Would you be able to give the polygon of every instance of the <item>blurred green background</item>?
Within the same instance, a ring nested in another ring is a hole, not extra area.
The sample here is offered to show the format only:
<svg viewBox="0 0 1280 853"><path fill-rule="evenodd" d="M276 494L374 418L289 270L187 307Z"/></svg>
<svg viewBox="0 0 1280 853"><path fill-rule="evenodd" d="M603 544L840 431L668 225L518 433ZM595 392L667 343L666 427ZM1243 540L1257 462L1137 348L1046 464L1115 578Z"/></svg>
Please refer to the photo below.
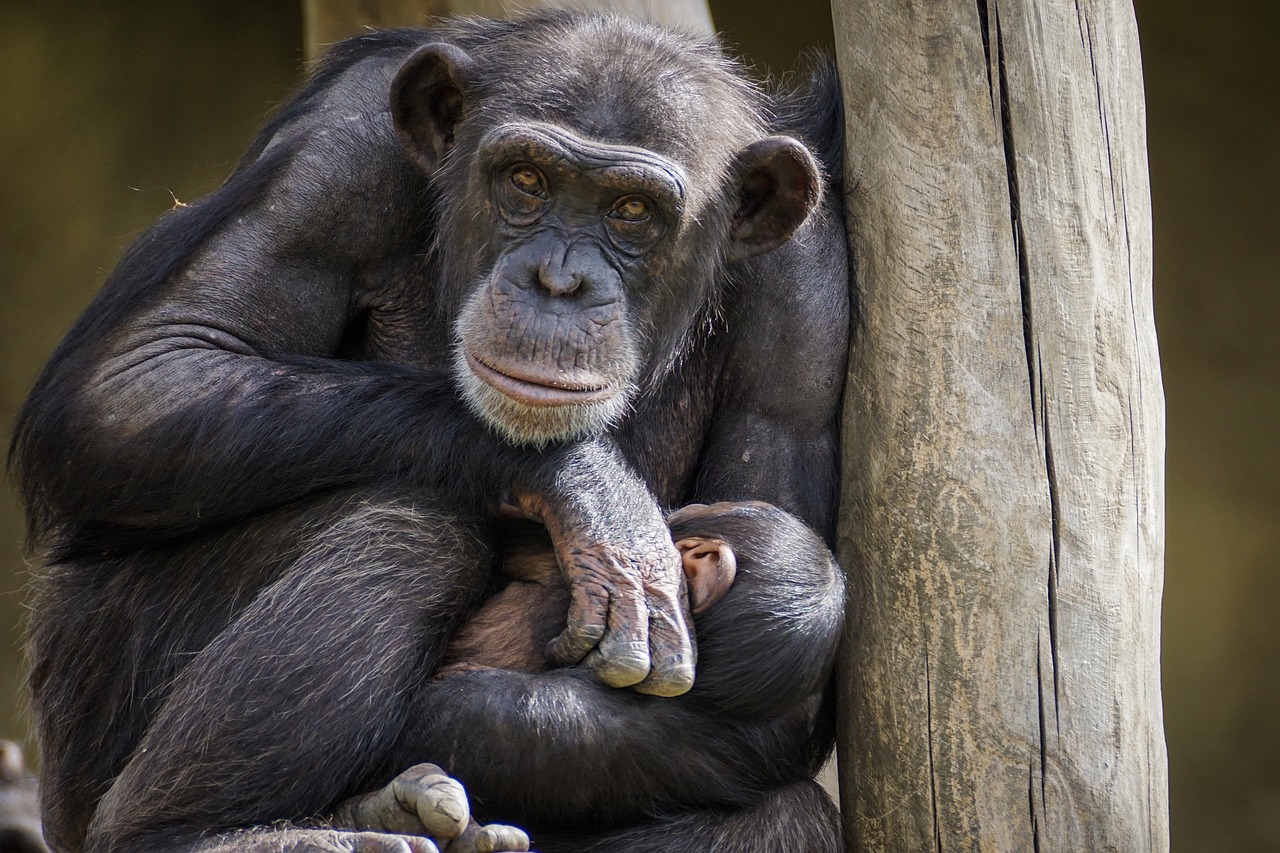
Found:
<svg viewBox="0 0 1280 853"><path fill-rule="evenodd" d="M1163 649L1175 851L1280 851L1280 500L1280 456L1275 435L1280 418L1280 203L1280 49L1280 5L1266 0L1225 0L1210 7L1187 0L1138 0L1137 7L1145 66L1155 218L1155 296L1168 404L1168 548ZM301 4L232 0L198 3L147 1L0 3L0 176L0 420L9 424L37 370L130 238L175 202L208 193L225 176L263 118L301 80ZM813 0L788 3L712 2L717 25L760 67L783 71L804 46L831 43L827 3ZM21 737L25 730L20 635L24 583L19 509L10 490L0 490L0 632L0 736Z"/></svg>

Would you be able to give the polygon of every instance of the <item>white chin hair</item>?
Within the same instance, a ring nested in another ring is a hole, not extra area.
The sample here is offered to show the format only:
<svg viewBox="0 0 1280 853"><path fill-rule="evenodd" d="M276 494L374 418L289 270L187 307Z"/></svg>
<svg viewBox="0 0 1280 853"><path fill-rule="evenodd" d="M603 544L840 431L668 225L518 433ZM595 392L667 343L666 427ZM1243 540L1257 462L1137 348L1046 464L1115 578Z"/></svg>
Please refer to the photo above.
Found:
<svg viewBox="0 0 1280 853"><path fill-rule="evenodd" d="M603 432L619 420L626 412L630 396L629 389L619 391L608 398L587 403L555 406L531 406L517 401L498 391L474 375L460 349L455 356L455 372L466 403L474 414L508 440L517 445L543 446L549 443L569 440Z"/></svg>

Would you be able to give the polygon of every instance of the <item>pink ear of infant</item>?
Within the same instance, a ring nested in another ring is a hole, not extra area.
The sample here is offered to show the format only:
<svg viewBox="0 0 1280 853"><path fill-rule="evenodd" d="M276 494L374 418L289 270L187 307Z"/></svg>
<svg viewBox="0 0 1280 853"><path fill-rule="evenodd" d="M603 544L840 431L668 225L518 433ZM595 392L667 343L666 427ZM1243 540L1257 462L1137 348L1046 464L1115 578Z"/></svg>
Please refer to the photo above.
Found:
<svg viewBox="0 0 1280 853"><path fill-rule="evenodd" d="M692 613L697 614L704 612L724 596L732 585L736 576L736 558L730 546L722 540L708 537L692 536L679 540L675 544L682 556L683 568L688 584Z"/></svg>

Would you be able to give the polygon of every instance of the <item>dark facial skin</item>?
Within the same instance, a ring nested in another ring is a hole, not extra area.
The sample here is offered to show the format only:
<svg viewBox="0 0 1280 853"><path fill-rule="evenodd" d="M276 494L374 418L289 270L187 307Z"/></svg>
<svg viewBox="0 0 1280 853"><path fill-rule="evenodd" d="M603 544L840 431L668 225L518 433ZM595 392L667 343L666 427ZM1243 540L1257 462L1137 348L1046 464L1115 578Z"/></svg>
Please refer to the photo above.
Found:
<svg viewBox="0 0 1280 853"><path fill-rule="evenodd" d="M238 168L212 195L167 213L129 249L37 380L16 424L11 456L38 564L30 617L31 701L42 747L42 822L53 849L69 851L429 850L427 836L460 850L480 832L501 850L519 850L524 836L471 824L457 780L482 792L480 816L548 827L541 850L836 850L833 809L809 781L831 742L825 678L843 604L830 556L838 465L835 426L847 344L849 280L839 187L823 185L842 172L839 95L828 75L793 93L762 94L715 47L639 24L561 12L510 22L458 21L436 30L372 33L339 45L255 139ZM453 636L491 597L505 534L492 518L503 501L542 521L570 598L546 673L494 669L437 677ZM722 599L691 618L684 560L712 557L708 541L684 550L670 511L719 501L761 502L777 512L714 536L761 573L739 572ZM371 808L340 814L338 805L372 792ZM369 833L394 804L390 834ZM429 827L439 811L453 815L448 830Z"/></svg>
<svg viewBox="0 0 1280 853"><path fill-rule="evenodd" d="M495 262L487 278L468 300L456 323L458 376L471 405L514 441L539 444L591 432L617 420L636 392L641 368L640 341L626 295L651 277L651 267L662 262L682 224L684 185L680 165L644 149L594 142L555 125L529 122L498 125L482 140L475 165L487 185Z"/></svg>

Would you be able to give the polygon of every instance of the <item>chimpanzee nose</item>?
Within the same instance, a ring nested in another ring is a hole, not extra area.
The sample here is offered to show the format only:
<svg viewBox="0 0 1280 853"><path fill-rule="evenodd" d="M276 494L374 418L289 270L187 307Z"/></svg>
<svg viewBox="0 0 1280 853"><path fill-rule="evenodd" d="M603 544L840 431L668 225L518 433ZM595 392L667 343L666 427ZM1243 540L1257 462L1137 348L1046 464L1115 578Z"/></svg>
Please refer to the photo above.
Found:
<svg viewBox="0 0 1280 853"><path fill-rule="evenodd" d="M542 287L554 296L566 296L575 294L585 282L586 275L578 265L570 264L568 256L546 259L539 265L538 274L538 280Z"/></svg>
<svg viewBox="0 0 1280 853"><path fill-rule="evenodd" d="M535 280L551 297L573 297L590 301L617 298L620 281L618 271L609 261L606 248L590 238L579 235L565 235L553 245L542 244L536 262Z"/></svg>

